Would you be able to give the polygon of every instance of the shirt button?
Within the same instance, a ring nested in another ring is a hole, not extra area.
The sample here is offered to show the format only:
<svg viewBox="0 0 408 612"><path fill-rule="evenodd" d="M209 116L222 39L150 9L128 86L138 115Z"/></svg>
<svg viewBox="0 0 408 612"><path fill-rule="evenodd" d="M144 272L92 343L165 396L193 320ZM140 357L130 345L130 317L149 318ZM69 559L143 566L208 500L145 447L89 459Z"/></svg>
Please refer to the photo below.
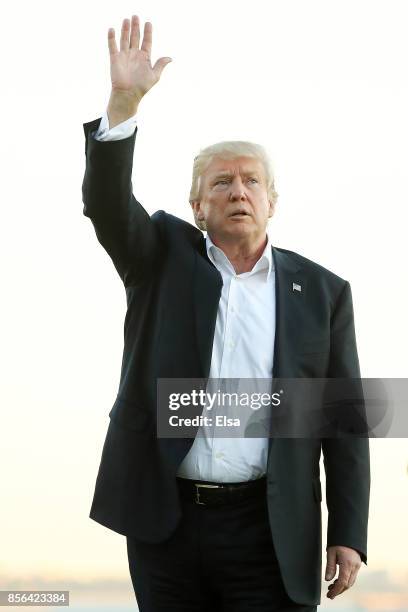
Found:
<svg viewBox="0 0 408 612"><path fill-rule="evenodd" d="M216 456L217 459L220 459L224 457L224 453L222 452L217 452L215 456Z"/></svg>

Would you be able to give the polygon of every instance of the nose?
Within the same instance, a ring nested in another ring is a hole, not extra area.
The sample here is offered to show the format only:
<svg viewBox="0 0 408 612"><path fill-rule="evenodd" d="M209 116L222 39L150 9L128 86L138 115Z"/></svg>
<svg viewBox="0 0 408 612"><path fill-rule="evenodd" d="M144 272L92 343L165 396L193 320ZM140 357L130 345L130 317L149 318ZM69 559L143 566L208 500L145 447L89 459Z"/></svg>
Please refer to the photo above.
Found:
<svg viewBox="0 0 408 612"><path fill-rule="evenodd" d="M235 177L231 182L229 197L230 201L235 201L239 200L242 201L246 200L246 194L244 185L240 177Z"/></svg>

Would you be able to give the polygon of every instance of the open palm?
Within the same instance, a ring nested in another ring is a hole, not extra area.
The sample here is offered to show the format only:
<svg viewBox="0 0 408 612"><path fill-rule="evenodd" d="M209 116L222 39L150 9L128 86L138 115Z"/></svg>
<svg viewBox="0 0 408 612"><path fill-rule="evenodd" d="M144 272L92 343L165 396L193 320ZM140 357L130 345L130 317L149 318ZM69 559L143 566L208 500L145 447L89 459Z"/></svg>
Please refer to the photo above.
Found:
<svg viewBox="0 0 408 612"><path fill-rule="evenodd" d="M140 49L140 29L138 16L133 15L132 20L124 19L122 25L119 51L116 42L114 29L110 28L108 32L108 42L110 57L110 67L112 90L130 95L140 99L157 83L165 66L172 61L170 57L160 57L152 67L150 55L152 43L152 23L145 22L143 40Z"/></svg>

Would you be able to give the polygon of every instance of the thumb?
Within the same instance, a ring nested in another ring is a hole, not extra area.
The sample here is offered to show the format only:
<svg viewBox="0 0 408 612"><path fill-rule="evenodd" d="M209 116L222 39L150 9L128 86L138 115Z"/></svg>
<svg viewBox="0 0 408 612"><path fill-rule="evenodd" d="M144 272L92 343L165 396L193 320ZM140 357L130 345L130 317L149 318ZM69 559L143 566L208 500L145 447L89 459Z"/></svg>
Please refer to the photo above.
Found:
<svg viewBox="0 0 408 612"><path fill-rule="evenodd" d="M329 548L327 552L327 561L325 575L325 580L329 581L333 579L336 573L336 551L333 549Z"/></svg>
<svg viewBox="0 0 408 612"><path fill-rule="evenodd" d="M172 58L168 57L163 57L159 59L158 59L154 65L153 67L153 71L154 71L158 79L159 79L163 70L166 65L172 61Z"/></svg>

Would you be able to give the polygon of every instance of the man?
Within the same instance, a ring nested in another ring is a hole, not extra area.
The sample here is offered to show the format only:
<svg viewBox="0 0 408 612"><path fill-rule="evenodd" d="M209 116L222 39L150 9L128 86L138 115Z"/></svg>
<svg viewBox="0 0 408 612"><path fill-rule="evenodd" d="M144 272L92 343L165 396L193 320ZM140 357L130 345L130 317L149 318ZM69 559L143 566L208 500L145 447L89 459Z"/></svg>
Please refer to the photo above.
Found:
<svg viewBox="0 0 408 612"><path fill-rule="evenodd" d="M206 436L181 439L158 437L156 427L157 383L160 379L317 377L352 378L360 376L355 337L350 283L298 254L271 246L266 228L277 198L270 167L261 147L243 142L221 143L203 150L195 160L190 200L197 226L208 231L206 239L198 228L161 210L150 217L133 195L131 179L135 134L135 115L141 99L158 80L170 58L160 58L152 68L150 61L152 26L146 22L141 48L138 16L123 20L119 51L112 28L108 33L111 67L112 91L106 117L84 124L86 143L86 168L83 186L84 214L92 220L98 239L110 256L126 288L125 343L119 392L112 407L90 517L126 537L130 571L140 611L221 610L236 612L251 610L312 611L320 601L321 577L321 490L318 461L323 450L326 478L326 499L329 511L326 580L333 580L339 564L339 577L329 587L328 597L333 598L353 585L362 560L367 563L366 547L370 476L367 438L283 438L219 439Z"/></svg>

